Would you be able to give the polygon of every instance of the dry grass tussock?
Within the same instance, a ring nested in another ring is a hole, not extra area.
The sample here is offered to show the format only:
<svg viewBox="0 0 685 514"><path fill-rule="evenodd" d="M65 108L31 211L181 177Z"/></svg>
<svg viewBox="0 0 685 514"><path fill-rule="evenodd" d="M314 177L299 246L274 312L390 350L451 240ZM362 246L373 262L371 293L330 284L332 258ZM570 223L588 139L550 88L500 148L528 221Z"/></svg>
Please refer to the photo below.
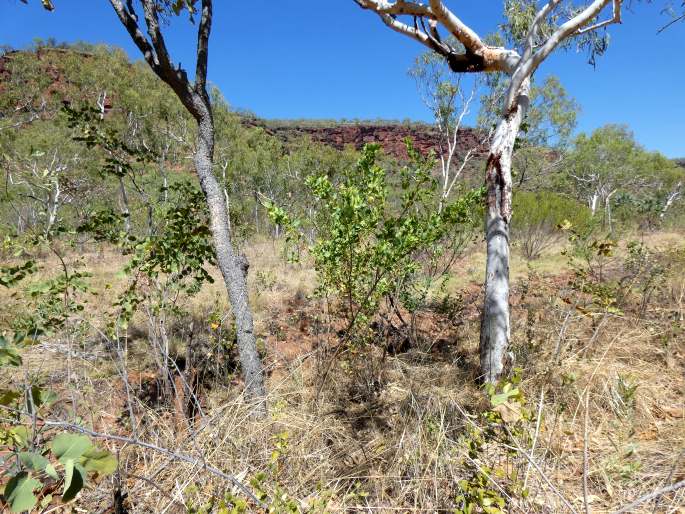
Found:
<svg viewBox="0 0 685 514"><path fill-rule="evenodd" d="M453 512L474 497L504 499L503 513L613 512L652 491L685 479L685 282L677 267L665 276L643 312L638 288L625 297L621 313L583 312L561 299L568 295L569 270L540 262L537 272L517 273L514 283L512 340L522 396L508 415L496 410L476 382L479 285L460 277L461 302L450 310L429 309L422 313L419 326L424 343L392 353L380 341L363 347L340 348L327 303L311 297L315 277L309 266L285 264L272 242L256 242L246 249L251 262L250 285L259 336L269 370L269 418L256 420L240 395L239 374L214 376L195 391L199 402L192 415L172 400L159 402L145 317L136 316L123 354L115 352L100 335L112 297L92 297L79 336L56 336L27 354L25 370L56 386L63 400L53 408L52 419L78 419L93 431L140 440L191 458L194 464L133 444L104 439L119 458L119 474L82 493L79 512L113 512L112 490L121 488L127 513L221 512L220 499L243 496L229 481L208 471L209 467L234 476L271 505L274 512L443 512ZM194 297L186 315L170 330L181 355L191 322L200 339L210 339L217 329L205 326L212 312L226 312L219 281ZM111 284L112 295L124 287L114 273L123 259L110 253L82 257L93 270L95 285ZM685 488L636 505L630 512L685 512ZM458 266L457 272L480 266L469 255ZM246 512L260 511L252 502ZM221 327L231 325L224 316Z"/></svg>

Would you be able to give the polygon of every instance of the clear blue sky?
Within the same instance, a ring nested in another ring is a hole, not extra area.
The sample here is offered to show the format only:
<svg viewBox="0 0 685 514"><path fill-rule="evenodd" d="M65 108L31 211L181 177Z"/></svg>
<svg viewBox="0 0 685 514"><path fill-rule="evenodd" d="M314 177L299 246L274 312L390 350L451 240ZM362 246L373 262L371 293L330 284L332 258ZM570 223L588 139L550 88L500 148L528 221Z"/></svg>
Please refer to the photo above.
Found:
<svg viewBox="0 0 685 514"><path fill-rule="evenodd" d="M418 44L388 30L372 13L363 11L351 0L216 0L214 29L210 51L210 77L234 107L245 108L265 118L376 118L430 120L430 116L406 72L421 49ZM623 26L611 27L612 45L595 69L587 64L587 55L572 52L555 56L542 66L539 75L556 74L583 108L578 130L588 131L607 123L627 123L645 147L673 157L685 156L685 23L679 23L658 36L655 30L666 21L657 6L639 4L625 14ZM30 0L30 6L15 0L0 0L0 43L22 48L38 37L70 42L78 40L122 46L137 60L139 56L106 0L55 0L58 9L50 14L39 8L40 0ZM502 3L494 0L446 1L449 6L483 35L496 30ZM178 20L170 27L168 39L176 60L192 70L193 56L191 49L194 28Z"/></svg>

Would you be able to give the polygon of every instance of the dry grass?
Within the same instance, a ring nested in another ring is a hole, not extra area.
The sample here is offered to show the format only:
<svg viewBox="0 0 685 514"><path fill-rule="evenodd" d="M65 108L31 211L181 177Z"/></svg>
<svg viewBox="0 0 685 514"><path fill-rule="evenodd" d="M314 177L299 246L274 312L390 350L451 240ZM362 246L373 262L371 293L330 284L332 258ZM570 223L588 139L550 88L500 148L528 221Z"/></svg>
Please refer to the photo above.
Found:
<svg viewBox="0 0 685 514"><path fill-rule="evenodd" d="M514 453L498 438L487 442L475 461L469 456L469 443L487 427L482 417L489 403L473 380L477 373L478 317L477 307L482 255L474 249L456 265L451 291L466 291L466 305L456 326L429 312L420 325L426 334L446 343L432 351L415 349L392 357L375 348L342 354L321 386L321 373L335 345L334 335L318 326L329 318L324 304L311 298L315 277L309 266L285 264L273 243L264 240L249 245L251 299L256 311L256 330L267 354L270 418L257 421L241 398L239 381L215 385L202 394L203 414L190 424L171 408L154 408L139 397L125 394L118 360L103 347L94 330L82 330L82 341L57 335L27 355L26 367L58 388L64 400L51 415L64 418L76 414L97 431L130 436L198 458L197 466L176 462L159 453L113 442L107 443L118 452L129 513L187 512L187 505L200 506L230 490L230 485L203 470L203 461L247 482L264 472L262 486L271 499L284 493L304 510L326 498L326 512L450 512L460 491L459 480L470 478L473 467L491 469L496 491L507 499L508 512L554 513L584 510L583 482L584 448L587 444L589 509L594 513L612 512L644 494L685 478L685 351L683 275L671 277L669 295L654 298L648 315L643 320L627 309L624 316L588 317L571 310L558 298L568 272L564 260L553 253L531 264L537 275L517 256L512 263L513 313L512 339L531 419L521 423L507 444L522 447ZM93 297L85 316L94 327L103 327L110 300L124 285L115 274L126 259L109 252L83 255L83 266L93 270L95 290L111 285L106 296ZM144 320L136 317L128 362L129 380L137 391L150 381ZM227 310L219 279L196 295L187 307L191 319L204 320L212 310ZM87 491L81 500L86 512L104 512L111 504L112 484L108 481ZM685 512L685 489L640 506L635 512ZM531 492L525 499L511 490L513 469ZM650 243L662 246L680 242L669 235L655 235ZM588 441L584 441L584 397L588 395ZM44 276L58 264L46 256ZM136 414L135 429L127 412L130 401ZM1 298L3 310L11 309L13 298Z"/></svg>

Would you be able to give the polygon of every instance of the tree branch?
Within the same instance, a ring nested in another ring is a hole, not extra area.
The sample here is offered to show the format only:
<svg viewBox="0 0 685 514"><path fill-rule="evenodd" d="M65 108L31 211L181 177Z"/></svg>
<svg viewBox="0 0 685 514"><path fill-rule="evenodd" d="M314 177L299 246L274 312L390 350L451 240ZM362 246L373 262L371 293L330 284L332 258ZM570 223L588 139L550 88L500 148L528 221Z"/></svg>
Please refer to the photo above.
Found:
<svg viewBox="0 0 685 514"><path fill-rule="evenodd" d="M402 0L398 0L394 2L390 2L385 0L354 0L360 7L371 10L379 14L396 15L408 15L425 17L430 18L434 17L429 7L415 2L410 2Z"/></svg>
<svg viewBox="0 0 685 514"><path fill-rule="evenodd" d="M137 22L137 18L135 12L127 10L120 0L109 0L121 22L124 26L132 39L143 55L146 61L155 73L159 74L159 68L160 64L155 54L153 49L140 29Z"/></svg>
<svg viewBox="0 0 685 514"><path fill-rule="evenodd" d="M612 18L601 22L586 28L580 29L573 35L578 35L592 31L613 24L618 24L622 23L621 14L622 14L621 9L622 0L613 0L613 11Z"/></svg>
<svg viewBox="0 0 685 514"><path fill-rule="evenodd" d="M641 504L669 493L674 492L684 487L685 487L685 480L681 480L681 481L654 491L639 498L630 504L625 506L613 514L620 514L633 512L635 508Z"/></svg>
<svg viewBox="0 0 685 514"><path fill-rule="evenodd" d="M441 0L430 0L431 11L437 20L442 23L449 32L458 40L462 43L468 52L478 54L482 52L486 47L476 32L465 24L445 6Z"/></svg>
<svg viewBox="0 0 685 514"><path fill-rule="evenodd" d="M494 48L484 45L478 35L445 7L442 2L431 0L431 8L414 2L398 1L392 3L384 0L353 0L362 8L376 13L386 26L397 32L413 39L444 57L453 72L509 71L512 67L512 61L519 61L516 52L502 48ZM457 53L454 49L440 40L437 30L438 21L466 47L466 53ZM399 15L414 16L415 22L413 27L397 19ZM424 18L429 20L429 29L425 29ZM416 18L420 19L423 30L419 29Z"/></svg>
<svg viewBox="0 0 685 514"><path fill-rule="evenodd" d="M203 459L197 459L185 454L178 453L168 449L150 443L127 437L98 432L73 424L67 422L46 420L42 420L43 425L68 430L84 434L94 438L116 441L137 446L158 452L176 460L188 463L200 467L206 471L231 483L259 507L263 508L267 506L263 502L259 500L251 490L235 477L207 464Z"/></svg>
<svg viewBox="0 0 685 514"><path fill-rule="evenodd" d="M614 23L616 18L620 21L621 4L622 0L595 0L584 9L572 18L558 27L551 36L518 67L512 79L505 104L507 109L512 106L520 88L524 81L532 76L539 66L559 44L568 38L579 34L581 29L593 21L609 3L613 1L615 15L609 23ZM546 4L541 10L545 10L550 4ZM588 30L593 29L589 26Z"/></svg>
<svg viewBox="0 0 685 514"><path fill-rule="evenodd" d="M211 31L212 15L212 0L202 0L202 13L198 31L197 44L197 56L195 80L195 90L204 96L206 93L206 84L208 61L208 43Z"/></svg>
<svg viewBox="0 0 685 514"><path fill-rule="evenodd" d="M535 40L537 36L539 27L540 25L553 10L562 0L552 0L544 6L538 11L526 37L526 48L522 60L525 61L530 57L535 47Z"/></svg>

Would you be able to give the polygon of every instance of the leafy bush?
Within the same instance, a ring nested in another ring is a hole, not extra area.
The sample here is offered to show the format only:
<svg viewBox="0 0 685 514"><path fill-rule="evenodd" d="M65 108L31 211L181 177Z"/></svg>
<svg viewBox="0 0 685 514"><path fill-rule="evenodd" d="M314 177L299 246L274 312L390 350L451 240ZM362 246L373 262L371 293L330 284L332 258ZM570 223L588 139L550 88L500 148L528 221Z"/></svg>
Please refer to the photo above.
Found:
<svg viewBox="0 0 685 514"><path fill-rule="evenodd" d="M306 184L320 207L315 221L317 238L311 249L319 282L319 294L338 298L341 315L346 321L348 334L358 327L368 326L368 322L377 312L383 299L400 303L410 311L416 303L417 296L426 296L417 279L422 263L420 257L429 261L445 250L444 240L454 236L454 231L466 229L474 224L474 212L482 194L481 190L472 191L446 205L442 210L437 208L437 184L431 173L433 161L422 157L407 143L411 162L394 174L380 167L377 162L380 146L366 145L356 166L347 170L335 181L327 175L312 176ZM281 208L269 203L268 209L273 222L288 228L289 238L299 238L300 222L294 220Z"/></svg>
<svg viewBox="0 0 685 514"><path fill-rule="evenodd" d="M76 293L85 290L87 274L66 271L56 278L28 287L27 292L33 304L19 324L24 326L24 331L16 331L12 337L0 333L0 365L6 378L0 391L0 408L3 413L0 429L0 453L2 457L2 474L0 504L11 512L33 511L40 501L40 510L46 509L58 494L64 504L74 500L90 476L105 476L114 472L117 464L113 454L93 445L88 436L53 432L54 424L44 419L59 397L34 378L17 378L11 369L22 366L22 349L38 342L41 337L65 326L74 314L84 309L77 300ZM38 270L32 260L22 265L0 269L1 284L7 288Z"/></svg>
<svg viewBox="0 0 685 514"><path fill-rule="evenodd" d="M551 192L543 191L534 193L522 191L514 195L514 214L512 220L512 236L520 246L524 257L529 260L538 259L544 251L561 239L562 235L556 227L567 220L575 227L585 227L591 222L591 216L589 210L583 205L576 201Z"/></svg>

